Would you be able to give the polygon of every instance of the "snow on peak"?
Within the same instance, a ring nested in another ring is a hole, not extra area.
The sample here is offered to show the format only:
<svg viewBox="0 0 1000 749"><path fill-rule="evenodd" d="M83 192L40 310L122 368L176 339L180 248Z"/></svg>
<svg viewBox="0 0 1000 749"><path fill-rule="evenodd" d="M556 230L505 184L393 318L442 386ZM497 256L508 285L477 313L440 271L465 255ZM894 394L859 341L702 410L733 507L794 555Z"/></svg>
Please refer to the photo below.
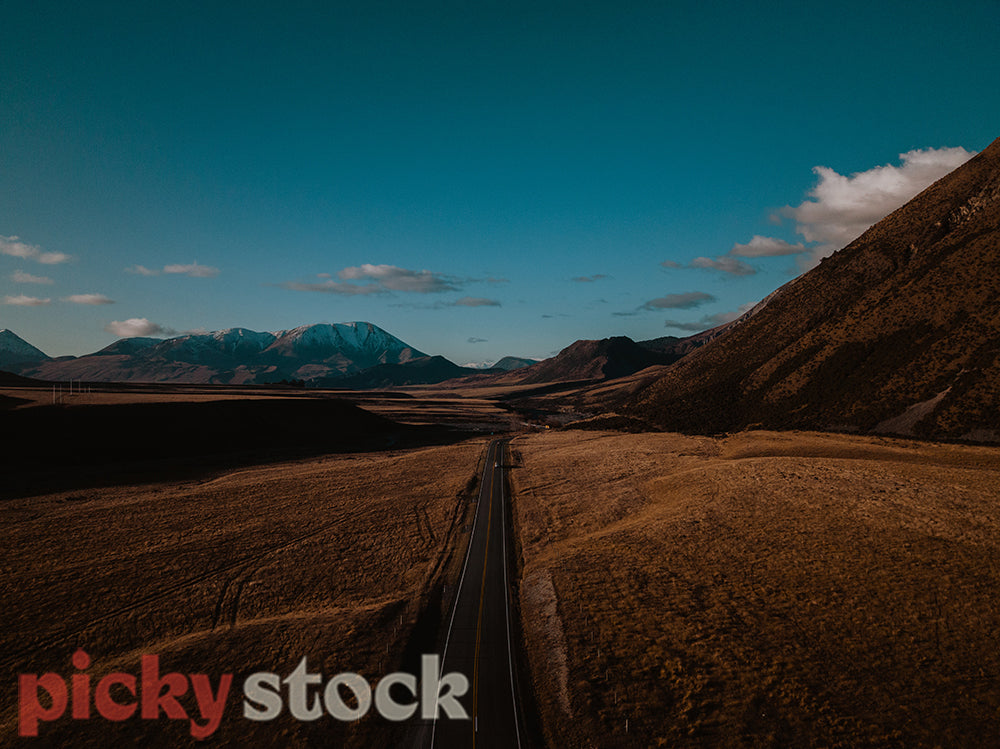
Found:
<svg viewBox="0 0 1000 749"><path fill-rule="evenodd" d="M21 338L11 330L3 328L0 332L0 351L22 358L44 360L49 358L47 355Z"/></svg>
<svg viewBox="0 0 1000 749"><path fill-rule="evenodd" d="M268 332L258 332L244 328L235 327L215 332L210 335L214 340L228 347L245 347L263 350L275 340L275 335Z"/></svg>
<svg viewBox="0 0 1000 749"><path fill-rule="evenodd" d="M401 350L409 347L405 343L371 323L355 321L347 323L322 323L302 326L289 330L275 333L276 338L287 340L298 346L312 347L327 346L339 349L372 351L379 350Z"/></svg>

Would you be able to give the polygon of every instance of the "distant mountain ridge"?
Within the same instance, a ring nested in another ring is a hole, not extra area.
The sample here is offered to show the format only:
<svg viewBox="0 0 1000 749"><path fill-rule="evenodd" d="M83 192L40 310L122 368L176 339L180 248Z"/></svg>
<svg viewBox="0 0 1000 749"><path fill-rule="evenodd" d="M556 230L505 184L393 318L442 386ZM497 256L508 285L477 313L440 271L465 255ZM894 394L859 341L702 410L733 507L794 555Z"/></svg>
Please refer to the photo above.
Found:
<svg viewBox="0 0 1000 749"><path fill-rule="evenodd" d="M626 336L620 336L597 340L579 340L562 350L556 356L517 372L521 384L537 384L560 381L612 379L630 374L650 366L670 363L675 360L671 355L645 348Z"/></svg>
<svg viewBox="0 0 1000 749"><path fill-rule="evenodd" d="M371 389L434 383L477 374L508 372L535 364L536 360L508 356L486 369L462 367L443 357L427 355L370 322L304 325L290 330L260 332L238 327L207 333L195 333L167 338L136 337L120 339L87 356L51 358L9 330L0 331L0 370L50 381L84 380L96 382L148 382L198 384L262 384L299 381L317 387Z"/></svg>
<svg viewBox="0 0 1000 749"><path fill-rule="evenodd" d="M14 332L4 328L0 333L0 368L7 371L45 361L50 358L41 351L18 336Z"/></svg>
<svg viewBox="0 0 1000 749"><path fill-rule="evenodd" d="M724 334L684 358L619 407L667 429L701 432L726 431L750 427L831 429L953 439L1000 440L1000 139L933 185L812 270L784 286Z"/></svg>
<svg viewBox="0 0 1000 749"><path fill-rule="evenodd" d="M509 357L498 362L488 370L481 370L463 378L463 384L485 386L543 385L553 383L578 383L589 381L597 383L629 376L648 368L670 365L716 336L735 322L684 338L667 337L637 342L626 336L619 336L595 340L585 339L577 340L552 357L540 361L519 359L513 360L521 366L509 369L504 366Z"/></svg>
<svg viewBox="0 0 1000 749"><path fill-rule="evenodd" d="M80 357L51 358L9 331L0 332L0 369L44 380L81 379L95 381L187 383L256 384L286 380L310 380L349 375L381 364L401 364L427 356L374 324L364 322L307 325L275 332L259 332L243 328L233 328L210 333L185 335L164 339L136 337L119 340L95 353Z"/></svg>
<svg viewBox="0 0 1000 749"><path fill-rule="evenodd" d="M528 367L538 363L538 360L512 356L505 356L493 364L488 368L493 369L507 371L514 371Z"/></svg>

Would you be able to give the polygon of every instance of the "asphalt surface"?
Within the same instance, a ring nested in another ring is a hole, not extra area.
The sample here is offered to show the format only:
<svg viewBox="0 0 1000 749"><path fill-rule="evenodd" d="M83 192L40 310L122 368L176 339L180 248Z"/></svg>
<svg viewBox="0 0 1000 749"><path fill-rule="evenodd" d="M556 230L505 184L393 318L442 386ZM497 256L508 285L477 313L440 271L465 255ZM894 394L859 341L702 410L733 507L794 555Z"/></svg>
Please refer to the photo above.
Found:
<svg viewBox="0 0 1000 749"><path fill-rule="evenodd" d="M489 445L469 544L453 608L444 624L447 628L441 653L443 674L458 672L467 676L469 689L459 700L470 718L455 719L439 715L437 720L425 722L419 729L413 746L432 749L491 748L515 749L526 747L523 715L518 700L513 622L509 602L508 584L512 581L508 555L511 549L510 523L505 475L506 440L495 440Z"/></svg>

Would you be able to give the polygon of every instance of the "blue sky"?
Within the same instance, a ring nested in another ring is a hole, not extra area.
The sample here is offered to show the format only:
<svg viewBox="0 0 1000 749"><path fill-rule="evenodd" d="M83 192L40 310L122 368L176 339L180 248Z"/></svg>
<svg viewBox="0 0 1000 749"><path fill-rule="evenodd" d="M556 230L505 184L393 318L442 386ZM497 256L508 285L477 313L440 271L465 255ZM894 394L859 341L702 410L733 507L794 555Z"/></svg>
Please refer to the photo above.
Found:
<svg viewBox="0 0 1000 749"><path fill-rule="evenodd" d="M465 363L515 355L545 357L580 338L628 335L637 340L707 328L756 302L1000 135L999 54L1000 3L995 0L860 3L578 2L6 3L0 14L0 323L51 355L89 353L128 333L168 334L239 326L272 331L314 322L373 321L417 348Z"/></svg>

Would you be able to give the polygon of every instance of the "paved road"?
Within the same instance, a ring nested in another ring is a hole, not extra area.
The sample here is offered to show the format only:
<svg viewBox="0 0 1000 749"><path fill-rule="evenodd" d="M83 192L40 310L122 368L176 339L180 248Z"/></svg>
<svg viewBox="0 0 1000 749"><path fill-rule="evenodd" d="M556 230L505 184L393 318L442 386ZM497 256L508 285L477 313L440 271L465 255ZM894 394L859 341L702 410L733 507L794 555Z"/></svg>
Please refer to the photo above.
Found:
<svg viewBox="0 0 1000 749"><path fill-rule="evenodd" d="M460 700L471 719L456 720L443 717L422 727L415 745L434 749L491 748L516 749L525 745L523 717L518 703L511 613L508 598L508 553L510 546L504 462L507 441L495 440L489 446L469 545L453 609L445 624L447 628L442 655L442 673L461 672L469 679L469 690Z"/></svg>

